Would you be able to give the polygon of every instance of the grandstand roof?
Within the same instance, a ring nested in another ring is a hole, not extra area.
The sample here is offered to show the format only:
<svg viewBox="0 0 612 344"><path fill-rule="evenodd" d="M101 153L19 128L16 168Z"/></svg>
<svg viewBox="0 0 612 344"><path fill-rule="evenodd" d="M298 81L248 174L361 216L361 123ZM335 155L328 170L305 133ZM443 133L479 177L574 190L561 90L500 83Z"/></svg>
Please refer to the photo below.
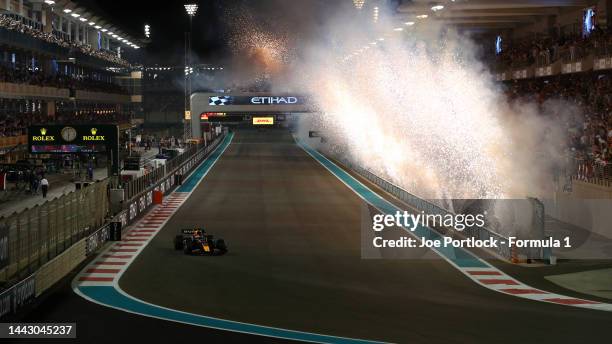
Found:
<svg viewBox="0 0 612 344"><path fill-rule="evenodd" d="M147 43L140 37L135 37L129 34L116 25L115 23L111 22L112 18L104 18L95 13L91 12L88 8L81 6L76 2L68 0L56 0L54 6L59 10L69 9L88 19L88 22L93 22L97 25L101 26L123 38L125 38L129 41L139 46L145 45Z"/></svg>
<svg viewBox="0 0 612 344"><path fill-rule="evenodd" d="M465 0L447 1L414 0L402 2L398 9L400 20L411 20L420 14L427 14L438 20L467 29L485 30L494 29L510 29L533 23L545 16L561 14L564 10L585 8L592 5L592 1L580 0L514 0L510 1L502 0ZM432 7L437 4L443 5L446 7L432 15Z"/></svg>

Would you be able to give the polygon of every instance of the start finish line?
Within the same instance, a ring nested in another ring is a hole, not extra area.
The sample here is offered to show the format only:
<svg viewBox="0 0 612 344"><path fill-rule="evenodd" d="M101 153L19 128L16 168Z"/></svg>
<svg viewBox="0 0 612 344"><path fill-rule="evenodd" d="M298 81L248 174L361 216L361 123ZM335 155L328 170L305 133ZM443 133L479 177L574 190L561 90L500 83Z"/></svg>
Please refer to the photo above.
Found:
<svg viewBox="0 0 612 344"><path fill-rule="evenodd" d="M196 138L201 137L201 116L210 113L224 113L228 115L237 114L246 114L254 116L264 114L268 115L277 114L288 114L309 113L314 112L314 106L311 100L307 96L296 94L247 93L193 93L190 98L191 100L191 129L192 137Z"/></svg>
<svg viewBox="0 0 612 344"><path fill-rule="evenodd" d="M295 105L293 104L302 105L306 103L306 99L301 96L253 96L235 95L237 96L229 95L215 95L213 96L208 96L208 105L211 106L248 105Z"/></svg>

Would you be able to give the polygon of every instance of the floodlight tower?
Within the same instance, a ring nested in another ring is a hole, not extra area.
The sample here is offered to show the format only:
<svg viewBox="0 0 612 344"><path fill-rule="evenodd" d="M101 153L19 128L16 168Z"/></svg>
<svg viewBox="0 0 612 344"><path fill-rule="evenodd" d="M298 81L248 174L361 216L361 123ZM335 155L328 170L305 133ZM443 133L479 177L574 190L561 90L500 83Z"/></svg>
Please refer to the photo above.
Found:
<svg viewBox="0 0 612 344"><path fill-rule="evenodd" d="M191 121L191 113L189 117L190 118L186 118L187 111L190 111L189 100L190 95L192 90L190 73L186 71L192 70L191 63L191 40L192 24L193 18L196 14L198 9L198 4L185 4L184 7L189 18L189 32L185 32L185 102L185 114L184 118L185 122L184 133L184 139L190 138L192 136Z"/></svg>
<svg viewBox="0 0 612 344"><path fill-rule="evenodd" d="M365 1L366 0L353 0L353 3L356 9L361 10L363 8Z"/></svg>

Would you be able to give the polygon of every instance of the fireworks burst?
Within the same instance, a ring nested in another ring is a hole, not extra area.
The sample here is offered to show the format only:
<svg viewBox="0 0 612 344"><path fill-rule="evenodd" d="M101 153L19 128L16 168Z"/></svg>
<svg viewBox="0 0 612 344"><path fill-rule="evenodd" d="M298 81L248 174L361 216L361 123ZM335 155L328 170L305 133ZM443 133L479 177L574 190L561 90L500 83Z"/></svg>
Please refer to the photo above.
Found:
<svg viewBox="0 0 612 344"><path fill-rule="evenodd" d="M229 44L235 56L239 56L244 59L250 65L253 76L252 79L256 81L263 79L267 79L284 71L286 65L295 58L290 35L280 22L276 23L274 27L269 27L271 23L256 19L252 12L245 8L240 8L234 10L231 16L231 22L229 23L232 33L229 40Z"/></svg>
<svg viewBox="0 0 612 344"><path fill-rule="evenodd" d="M423 198L437 199L480 198L499 198L537 196L552 164L558 163L561 134L549 136L550 141L542 142L541 135L544 130L559 131L559 125L548 123L531 106L510 106L491 76L472 53L477 50L466 37L456 35L446 28L435 27L432 22L422 25L413 23L401 28L387 21L374 25L365 25L361 17L346 12L345 17L334 16L323 36L312 42L296 44L292 39L293 31L274 21L270 22L255 19L250 11L240 11L232 16L234 32L230 41L236 55L248 57L249 71L256 71L255 79L271 74L280 74L290 63L292 80L285 88L306 92L321 110L318 114L303 116L305 130L321 130L336 152L346 156ZM295 46L300 46L300 60L296 59ZM543 155L541 147L552 147Z"/></svg>
<svg viewBox="0 0 612 344"><path fill-rule="evenodd" d="M539 148L535 143L543 125L532 118L522 123L507 119L525 118L525 109L511 109L487 71L470 53L473 49L465 38L448 35L431 40L425 40L417 34L410 36L401 33L399 39L387 39L347 59L345 53L316 49L314 62L304 64L305 70L296 74L309 77L299 81L319 103L321 113L305 120L307 127L323 131L336 151L402 186L421 197L435 199L464 198L494 198L523 197L534 194L533 186L541 181L541 175L549 166L549 161L539 160L534 152ZM344 38L348 42L363 39L364 33ZM518 148L523 143L528 149Z"/></svg>

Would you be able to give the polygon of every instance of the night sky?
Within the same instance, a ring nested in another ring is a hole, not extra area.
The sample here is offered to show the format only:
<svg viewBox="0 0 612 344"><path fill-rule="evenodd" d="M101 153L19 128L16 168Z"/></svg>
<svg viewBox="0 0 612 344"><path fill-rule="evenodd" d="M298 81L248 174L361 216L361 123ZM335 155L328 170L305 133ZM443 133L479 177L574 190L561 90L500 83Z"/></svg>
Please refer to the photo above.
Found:
<svg viewBox="0 0 612 344"><path fill-rule="evenodd" d="M184 8L185 1L167 1L161 2L145 0L110 1L106 0L76 0L76 2L96 14L106 18L132 37L144 38L144 23L151 25L151 43L139 52L142 56L146 56L145 64L182 64L184 57L184 33L189 27L189 20ZM198 3L199 9L193 21L193 50L197 55L214 63L228 54L226 43L226 35L222 21L224 6L233 1L221 0L190 1L189 3Z"/></svg>
<svg viewBox="0 0 612 344"><path fill-rule="evenodd" d="M270 33L281 32L297 40L297 47L307 45L307 39L326 39L325 22L340 12L354 11L352 0L189 0L157 2L152 0L131 0L121 1L99 0L74 0L80 5L112 22L130 36L144 38L144 23L151 25L151 41L148 46L138 52L140 56L139 60L147 65L159 64L166 65L182 65L184 61L184 34L189 28L189 20L184 7L184 3L196 3L200 7L193 21L192 49L198 63L222 64L233 56L241 55L230 47L232 39L238 36L247 37L253 33L253 27ZM397 3L399 0L377 0L377 3Z"/></svg>

